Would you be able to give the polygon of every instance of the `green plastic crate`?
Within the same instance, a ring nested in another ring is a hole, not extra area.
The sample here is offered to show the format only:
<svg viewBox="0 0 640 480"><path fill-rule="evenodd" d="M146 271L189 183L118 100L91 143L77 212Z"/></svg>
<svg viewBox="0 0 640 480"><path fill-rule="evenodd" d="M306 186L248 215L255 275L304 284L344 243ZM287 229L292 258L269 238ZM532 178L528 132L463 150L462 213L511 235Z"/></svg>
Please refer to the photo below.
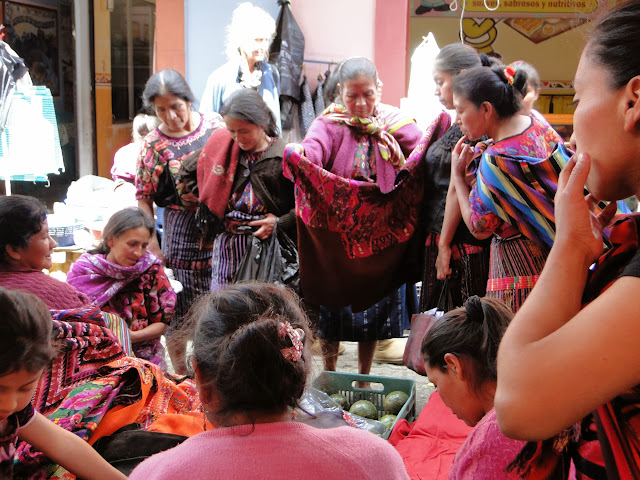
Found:
<svg viewBox="0 0 640 480"><path fill-rule="evenodd" d="M416 389L414 380L409 379L328 371L323 371L312 383L312 387L330 394L338 393L346 397L350 404L363 399L370 401L377 407L379 419L385 414L383 404L385 395L394 391L404 391L409 397L407 401L398 414L396 420L392 426L392 431L398 419L405 419L411 423L415 418ZM360 388L354 385L355 381L370 382L372 389Z"/></svg>

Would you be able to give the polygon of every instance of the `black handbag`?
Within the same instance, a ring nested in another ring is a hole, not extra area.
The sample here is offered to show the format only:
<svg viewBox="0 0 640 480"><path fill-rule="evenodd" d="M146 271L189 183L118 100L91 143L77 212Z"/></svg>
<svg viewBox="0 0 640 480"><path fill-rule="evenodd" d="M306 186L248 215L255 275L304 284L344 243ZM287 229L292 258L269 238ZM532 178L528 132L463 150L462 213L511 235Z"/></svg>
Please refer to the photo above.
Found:
<svg viewBox="0 0 640 480"><path fill-rule="evenodd" d="M169 169L168 165L165 165L165 167L160 175L157 188L153 196L153 200L159 207L166 207L172 205L182 205L176 187L176 181Z"/></svg>
<svg viewBox="0 0 640 480"><path fill-rule="evenodd" d="M234 283L256 281L279 284L290 288L299 294L299 270L297 246L283 231L278 231L277 225L270 238L263 241L252 235L249 247L242 259L234 277Z"/></svg>

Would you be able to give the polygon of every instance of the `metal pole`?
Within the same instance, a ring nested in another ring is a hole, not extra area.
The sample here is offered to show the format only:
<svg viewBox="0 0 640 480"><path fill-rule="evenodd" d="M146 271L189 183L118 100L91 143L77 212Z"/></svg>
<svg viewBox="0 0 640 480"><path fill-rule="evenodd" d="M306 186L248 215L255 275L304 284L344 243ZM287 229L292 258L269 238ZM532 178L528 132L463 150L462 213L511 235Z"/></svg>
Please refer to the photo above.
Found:
<svg viewBox="0 0 640 480"><path fill-rule="evenodd" d="M75 44L75 112L77 132L77 169L79 177L95 173L93 148L94 132L92 116L92 101L91 54L90 50L91 42L90 34L93 21L90 17L89 1L85 0L74 0L73 4L74 18Z"/></svg>

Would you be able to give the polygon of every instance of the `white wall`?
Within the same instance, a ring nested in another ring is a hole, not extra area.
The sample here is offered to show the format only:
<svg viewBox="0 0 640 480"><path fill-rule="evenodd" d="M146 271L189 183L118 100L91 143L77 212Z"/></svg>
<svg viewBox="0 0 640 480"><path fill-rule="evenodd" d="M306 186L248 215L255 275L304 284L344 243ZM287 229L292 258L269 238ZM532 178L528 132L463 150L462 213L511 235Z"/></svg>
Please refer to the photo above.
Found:
<svg viewBox="0 0 640 480"><path fill-rule="evenodd" d="M339 62L344 59L353 56L364 56L374 61L374 36L375 10L376 0L291 0L291 10L305 37L305 59ZM315 88L318 74L323 74L327 68L326 64L305 63L305 70L312 92Z"/></svg>

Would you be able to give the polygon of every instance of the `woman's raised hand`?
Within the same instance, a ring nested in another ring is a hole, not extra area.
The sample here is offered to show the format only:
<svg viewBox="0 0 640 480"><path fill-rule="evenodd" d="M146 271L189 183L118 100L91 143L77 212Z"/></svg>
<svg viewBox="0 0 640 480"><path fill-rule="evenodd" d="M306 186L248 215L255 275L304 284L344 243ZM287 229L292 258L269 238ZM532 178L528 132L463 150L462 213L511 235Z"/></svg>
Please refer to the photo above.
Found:
<svg viewBox="0 0 640 480"><path fill-rule="evenodd" d="M451 169L452 167L452 175L458 175L464 177L467 166L473 160L474 151L472 147L464 142L467 140L467 136L463 135L456 144L452 152Z"/></svg>
<svg viewBox="0 0 640 480"><path fill-rule="evenodd" d="M252 234L261 240L265 240L271 237L277 221L277 217L271 213L267 213L264 218L257 220L252 221L248 223L249 226L256 227L260 227Z"/></svg>
<svg viewBox="0 0 640 480"><path fill-rule="evenodd" d="M591 158L586 152L571 158L560 174L555 202L556 237L555 244L569 248L572 252L583 254L588 264L592 263L602 254L603 248L602 231L609 224L616 212L617 208L616 202L612 202L599 214L595 212L597 201L592 195L584 196L584 189L590 169Z"/></svg>

